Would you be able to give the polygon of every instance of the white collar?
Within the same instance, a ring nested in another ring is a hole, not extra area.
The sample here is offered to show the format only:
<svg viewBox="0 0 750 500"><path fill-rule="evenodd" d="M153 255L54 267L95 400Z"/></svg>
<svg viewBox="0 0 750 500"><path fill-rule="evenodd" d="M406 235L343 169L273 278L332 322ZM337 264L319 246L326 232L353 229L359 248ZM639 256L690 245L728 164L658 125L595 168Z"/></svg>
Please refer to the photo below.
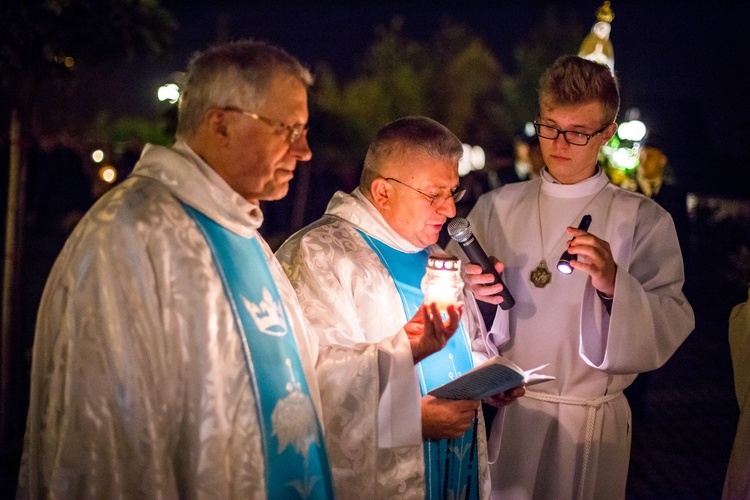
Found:
<svg viewBox="0 0 750 500"><path fill-rule="evenodd" d="M593 176L574 184L561 184L551 175L545 167L541 172L541 189L544 194L552 197L561 198L579 198L589 196L594 194L601 190L605 185L609 183L609 179L603 169L597 167L597 171Z"/></svg>
<svg viewBox="0 0 750 500"><path fill-rule="evenodd" d="M142 155L133 172L134 176L150 178L162 184L176 197L185 203L194 207L216 222L240 235L251 237L264 220L259 206L250 203L233 190L213 169L184 142L178 141L171 147L156 146L151 144L145 146Z"/></svg>
<svg viewBox="0 0 750 500"><path fill-rule="evenodd" d="M423 251L423 247L415 246L399 235L385 220L382 215L360 190L357 188L349 194L339 191L334 194L327 207L326 214L340 218L349 222L365 233L402 252L413 253Z"/></svg>

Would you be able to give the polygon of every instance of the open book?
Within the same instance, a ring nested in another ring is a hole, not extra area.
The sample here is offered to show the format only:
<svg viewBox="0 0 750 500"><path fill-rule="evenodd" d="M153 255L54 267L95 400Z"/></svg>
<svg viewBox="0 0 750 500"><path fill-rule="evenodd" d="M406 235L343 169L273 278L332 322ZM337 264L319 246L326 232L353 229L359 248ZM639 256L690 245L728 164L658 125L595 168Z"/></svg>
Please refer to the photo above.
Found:
<svg viewBox="0 0 750 500"><path fill-rule="evenodd" d="M525 371L509 360L501 356L495 356L476 368L445 384L427 393L437 398L459 400L480 400L524 384L528 386L555 379L556 377L535 373L548 365L545 365Z"/></svg>

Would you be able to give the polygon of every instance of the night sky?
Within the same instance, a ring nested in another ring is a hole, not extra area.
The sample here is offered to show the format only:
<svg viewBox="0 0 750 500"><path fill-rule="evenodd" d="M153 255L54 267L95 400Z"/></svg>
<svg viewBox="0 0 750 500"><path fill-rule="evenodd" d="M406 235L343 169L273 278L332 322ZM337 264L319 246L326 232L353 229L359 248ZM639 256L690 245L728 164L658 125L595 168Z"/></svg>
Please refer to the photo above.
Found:
<svg viewBox="0 0 750 500"><path fill-rule="evenodd" d="M622 113L631 106L640 108L642 120L655 131L676 170L684 172L682 181L691 189L701 189L693 184L711 172L710 177L727 178L750 170L750 68L750 2L715 1L695 3L668 1L611 1L614 17L611 36L615 53L615 69L621 82L623 100ZM508 71L514 73L513 50L551 6L563 21L574 19L582 29L581 41L593 24L600 1L570 1L563 3L536 1L514 2L389 2L376 4L352 3L224 2L211 3L173 0L163 4L172 11L179 25L172 58L117 71L114 93L120 97L91 105L128 113L153 112L159 104L154 97L157 88L172 71L183 70L190 54L213 43L221 31L230 39L253 37L279 44L312 68L321 60L331 64L339 76L353 74L361 57L375 38L375 26L388 24L395 14L404 18L404 33L418 40L426 40L446 20L461 23L485 41Z"/></svg>

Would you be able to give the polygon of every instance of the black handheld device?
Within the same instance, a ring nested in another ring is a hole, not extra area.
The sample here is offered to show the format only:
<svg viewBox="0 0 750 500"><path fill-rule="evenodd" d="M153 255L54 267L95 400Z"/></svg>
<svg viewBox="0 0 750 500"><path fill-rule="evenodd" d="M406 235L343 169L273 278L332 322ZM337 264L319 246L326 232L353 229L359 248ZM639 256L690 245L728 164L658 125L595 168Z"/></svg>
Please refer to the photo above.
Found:
<svg viewBox="0 0 750 500"><path fill-rule="evenodd" d="M492 284L499 283L503 285L503 290L498 294L504 299L499 305L503 310L507 310L514 306L515 301L508 288L502 280L500 274L496 271L492 262L488 257L474 236L469 223L466 219L459 217L455 217L448 225L448 232L451 238L458 242L471 263L479 265L485 273L494 274L495 280Z"/></svg>
<svg viewBox="0 0 750 500"><path fill-rule="evenodd" d="M557 264L557 269L562 273L568 275L573 272L573 268L570 264L571 261L577 260L577 255L571 254L566 250L561 256ZM589 216L588 214L583 216L578 228L584 231L587 231L590 225L592 219L590 214Z"/></svg>

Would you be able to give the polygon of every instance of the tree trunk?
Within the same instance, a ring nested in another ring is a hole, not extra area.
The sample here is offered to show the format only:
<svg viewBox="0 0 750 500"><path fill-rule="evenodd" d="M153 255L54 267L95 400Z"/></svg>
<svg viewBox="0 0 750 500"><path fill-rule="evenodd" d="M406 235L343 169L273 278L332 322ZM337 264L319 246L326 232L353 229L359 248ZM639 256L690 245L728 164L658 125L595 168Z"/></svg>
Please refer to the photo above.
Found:
<svg viewBox="0 0 750 500"><path fill-rule="evenodd" d="M0 341L0 447L5 448L8 441L8 435L11 393L11 380L12 376L11 355L13 331L19 320L14 313L18 309L13 305L18 304L17 279L20 265L21 233L21 216L23 212L23 198L24 182L21 123L18 110L13 108L11 114L8 194L3 275L2 302L2 327Z"/></svg>

